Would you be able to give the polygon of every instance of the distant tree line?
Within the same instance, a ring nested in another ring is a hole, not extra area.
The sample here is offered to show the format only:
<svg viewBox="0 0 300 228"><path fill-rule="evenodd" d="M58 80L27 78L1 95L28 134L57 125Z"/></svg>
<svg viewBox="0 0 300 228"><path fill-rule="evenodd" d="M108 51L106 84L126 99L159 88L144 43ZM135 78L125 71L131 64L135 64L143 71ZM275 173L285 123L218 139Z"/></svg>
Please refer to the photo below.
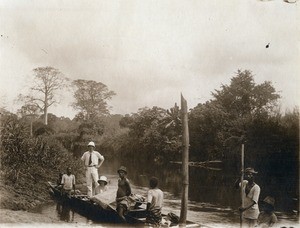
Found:
<svg viewBox="0 0 300 228"><path fill-rule="evenodd" d="M232 192L232 182L240 175L240 162L241 144L245 144L245 165L259 170L258 181L262 188L262 196L271 195L275 197L279 207L287 209L294 207L293 198L298 198L299 182L298 168L299 154L299 113L298 109L282 114L279 109L278 104L279 95L269 81L258 84L254 83L252 72L239 70L228 85L222 85L220 90L215 90L212 94L212 99L191 109L189 113L190 149L190 161L222 160L222 172L205 170L200 168L191 168L191 195L198 196L198 200L214 202L224 202L228 205L237 204L239 198L227 197L239 194ZM121 127L129 130L115 140L120 157L136 173L162 173L166 169L177 170L169 161L177 161L181 159L181 132L180 111L176 105L173 109L167 110L157 107L140 109L137 113L125 116L120 122ZM215 194L210 196L211 191Z"/></svg>
<svg viewBox="0 0 300 228"><path fill-rule="evenodd" d="M86 148L86 143L91 140L96 141L97 149L107 158L106 162L117 162L127 166L132 178L137 179L141 175L154 175L164 178L164 182L180 191L180 166L170 163L170 161L180 161L182 145L181 124L181 109L176 105L168 110L160 107L141 108L135 113L124 115L111 115L107 101L116 94L100 82L79 79L71 82L75 101L72 105L78 112L74 118L58 117L45 110L45 106L54 102L56 94L54 88L50 96L43 93L50 85L43 82L40 87L35 87L40 93L20 96L23 105L17 114L9 113L2 108L1 123L1 164L7 178L17 183L24 177L37 180L49 178L66 166L72 166L78 173L82 169L78 159ZM221 202L226 205L235 206L238 202L238 193L233 192L232 185L240 172L240 158L241 144L245 144L245 165L253 167L259 171L257 182L262 187L262 196L271 195L275 197L279 207L288 210L292 208L294 198L299 199L299 163L299 112L297 108L284 114L280 110L278 105L279 95L269 81L259 84L255 83L252 73L247 70L238 72L232 77L229 85L223 85L212 93L212 99L189 110L190 156L190 161L202 161L219 160L223 162L217 166L223 171L216 171L203 168L190 168L190 194L197 200L217 203ZM38 68L35 72L49 74L58 70ZM65 79L58 84L64 86L71 81ZM49 173L48 177L39 177L42 173ZM176 176L176 181L172 181L168 176ZM47 97L53 99L46 102L42 99ZM36 105L39 100L41 104Z"/></svg>

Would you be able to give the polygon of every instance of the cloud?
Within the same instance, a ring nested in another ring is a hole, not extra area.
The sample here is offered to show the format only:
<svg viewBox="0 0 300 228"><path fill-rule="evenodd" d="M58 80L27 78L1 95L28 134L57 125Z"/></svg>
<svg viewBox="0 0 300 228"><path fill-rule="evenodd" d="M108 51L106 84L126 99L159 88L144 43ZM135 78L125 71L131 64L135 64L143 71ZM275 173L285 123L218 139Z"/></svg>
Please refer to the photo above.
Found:
<svg viewBox="0 0 300 228"><path fill-rule="evenodd" d="M139 107L156 105L168 108L179 100L180 92L184 92L190 105L193 106L210 98L210 92L229 82L237 69L251 69L259 83L264 80L274 81L277 89L283 91L284 103L294 105L295 101L291 96L300 95L295 85L299 82L299 27L296 15L300 12L298 4L285 4L279 1L264 2L254 1L180 1L87 1L48 1L44 3L38 1L24 2L8 1L2 3L1 20L1 27L9 39L5 41L1 40L1 66L1 75L8 74L14 79L5 82L11 87L20 88L24 81L20 75L29 74L34 67L49 65L58 68L67 76L73 79L84 79L101 81L118 94L110 102L115 113L127 113L136 111ZM288 74L292 81L288 84L282 77ZM69 96L64 103L64 107L68 105ZM270 49L265 48L266 43L270 43ZM18 70L13 68L17 65Z"/></svg>

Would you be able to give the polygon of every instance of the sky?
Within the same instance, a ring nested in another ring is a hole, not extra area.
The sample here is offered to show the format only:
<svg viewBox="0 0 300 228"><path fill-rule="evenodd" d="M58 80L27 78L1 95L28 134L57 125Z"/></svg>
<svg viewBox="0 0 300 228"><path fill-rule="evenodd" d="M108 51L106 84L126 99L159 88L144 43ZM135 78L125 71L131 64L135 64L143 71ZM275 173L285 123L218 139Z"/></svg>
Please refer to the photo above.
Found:
<svg viewBox="0 0 300 228"><path fill-rule="evenodd" d="M97 0L49 0L45 1L33 0L0 0L0 105L14 113L21 105L15 101L19 93L26 93L28 88L32 84L33 68L51 66L57 68L67 77L73 80L78 79L92 80L103 83L117 94L109 102L113 114L124 114L137 112L139 108L157 106L169 109L180 101L180 92L186 98L189 108L193 108L199 103L203 103L212 98L211 93L223 84L228 84L238 69L252 71L256 83L271 81L276 90L280 92L281 97L280 101L282 110L290 110L299 105L300 89L300 18L299 2L290 5L282 0L265 1L251 0L192 0L188 1L178 0L110 0L105 1ZM73 100L70 89L59 93L60 104L48 110L58 116L74 117L76 112L70 105Z"/></svg>

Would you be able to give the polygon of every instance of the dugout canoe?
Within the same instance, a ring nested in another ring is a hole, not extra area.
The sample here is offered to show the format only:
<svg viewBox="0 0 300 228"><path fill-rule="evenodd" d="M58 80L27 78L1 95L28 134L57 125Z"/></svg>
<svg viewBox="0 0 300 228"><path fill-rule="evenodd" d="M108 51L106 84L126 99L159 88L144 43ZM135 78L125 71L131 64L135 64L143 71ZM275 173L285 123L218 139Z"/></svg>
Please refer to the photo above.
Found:
<svg viewBox="0 0 300 228"><path fill-rule="evenodd" d="M110 223L124 223L124 222L115 209L115 204L111 203L106 199L103 199L103 201L98 201L96 202L87 197L87 195L81 194L72 194L69 196L62 194L60 190L57 187L57 185L51 182L48 182L49 190L50 195L54 197L58 201L63 204L66 204L71 207L75 211L80 214L92 220L97 222ZM146 216L146 212L145 207L141 207L139 201L135 206L131 208L125 216L127 224L145 225ZM186 227L203 227L198 224L188 221L187 221ZM178 224L172 222L171 226L175 228ZM163 215L164 219L168 215Z"/></svg>
<svg viewBox="0 0 300 228"><path fill-rule="evenodd" d="M77 194L68 196L60 193L62 192L57 188L57 185L51 182L48 182L49 190L50 195L51 195L62 204L67 204L78 213L94 221L110 223L122 223L124 222L118 214L114 206L109 204L104 200L101 202L96 202L91 200L85 195L81 194ZM125 217L127 223L139 223L143 224L146 213L145 209L137 207L138 208L133 208L127 213Z"/></svg>

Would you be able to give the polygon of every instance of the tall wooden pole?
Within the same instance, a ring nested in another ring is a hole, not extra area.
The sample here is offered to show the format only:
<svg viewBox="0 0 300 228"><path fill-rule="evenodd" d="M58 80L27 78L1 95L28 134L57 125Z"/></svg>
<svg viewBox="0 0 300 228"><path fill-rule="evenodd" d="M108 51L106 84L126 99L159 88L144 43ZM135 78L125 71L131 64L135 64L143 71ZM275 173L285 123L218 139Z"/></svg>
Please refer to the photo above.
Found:
<svg viewBox="0 0 300 228"><path fill-rule="evenodd" d="M189 174L189 164L188 166L189 158L189 138L188 123L187 102L183 97L181 93L181 99L182 129L183 134L182 135L183 150L182 153L182 189L181 210L179 224L185 224L186 222L187 215L188 197Z"/></svg>
<svg viewBox="0 0 300 228"><path fill-rule="evenodd" d="M244 202L243 191L243 187L244 171L244 144L242 144L241 155L241 179L240 181L241 185L240 189L241 203L241 207L244 207ZM242 218L243 216L243 212L240 212L240 227L242 228L243 224Z"/></svg>

